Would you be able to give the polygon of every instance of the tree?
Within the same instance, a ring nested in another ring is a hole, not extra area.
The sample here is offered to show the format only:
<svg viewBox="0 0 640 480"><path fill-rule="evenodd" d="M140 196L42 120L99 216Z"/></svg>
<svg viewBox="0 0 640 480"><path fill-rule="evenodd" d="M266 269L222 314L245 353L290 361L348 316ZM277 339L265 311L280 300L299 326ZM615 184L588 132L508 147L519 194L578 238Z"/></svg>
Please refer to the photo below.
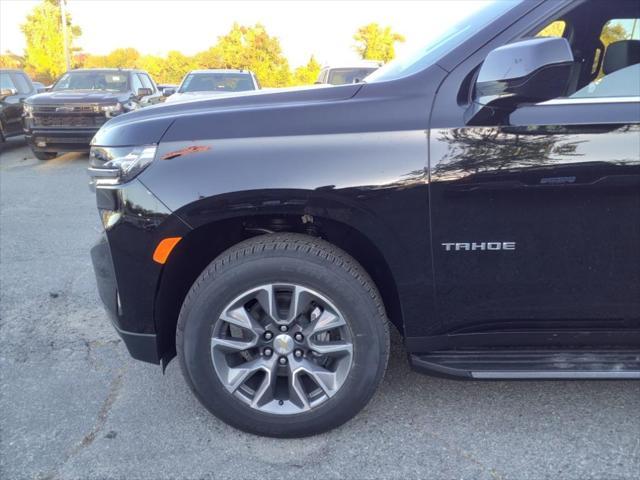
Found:
<svg viewBox="0 0 640 480"><path fill-rule="evenodd" d="M248 69L254 72L264 86L277 87L290 85L291 73L287 59L283 56L281 47L278 38L270 36L263 25L259 24L247 27L235 23L229 33L218 38L218 43L207 50L196 55L195 60L200 68L215 68Z"/></svg>
<svg viewBox="0 0 640 480"><path fill-rule="evenodd" d="M140 53L135 48L120 48L114 50L107 55L105 61L105 66L113 68L139 68Z"/></svg>
<svg viewBox="0 0 640 480"><path fill-rule="evenodd" d="M298 67L294 72L292 81L292 85L311 85L317 80L321 67L320 63L318 63L313 55L312 55L306 65Z"/></svg>
<svg viewBox="0 0 640 480"><path fill-rule="evenodd" d="M4 54L0 55L0 68L19 69L23 69L24 65L24 58L7 50Z"/></svg>
<svg viewBox="0 0 640 480"><path fill-rule="evenodd" d="M194 59L185 55L178 51L170 51L162 64L160 77L162 82L173 83L180 83L185 75L190 71L197 68Z"/></svg>
<svg viewBox="0 0 640 480"><path fill-rule="evenodd" d="M632 38L632 32L628 32L622 24L608 22L604 27L600 38L606 48L611 43L618 41Z"/></svg>
<svg viewBox="0 0 640 480"><path fill-rule="evenodd" d="M83 56L80 60L80 68L105 68L107 60L107 55L96 55L88 54Z"/></svg>
<svg viewBox="0 0 640 480"><path fill-rule="evenodd" d="M536 36L541 37L562 37L567 24L562 20L558 20L551 23L541 30Z"/></svg>
<svg viewBox="0 0 640 480"><path fill-rule="evenodd" d="M160 83L168 83L164 77L165 71L165 61L162 57L151 55L145 55L139 58L139 68L144 70L150 74L154 80Z"/></svg>
<svg viewBox="0 0 640 480"><path fill-rule="evenodd" d="M353 39L357 42L355 49L363 59L372 60L379 60L386 63L395 57L395 43L406 41L403 35L393 32L389 26L385 27L381 27L376 23L370 23L370 24L360 27L354 35Z"/></svg>
<svg viewBox="0 0 640 480"><path fill-rule="evenodd" d="M43 2L35 7L27 17L26 22L20 27L26 38L25 59L25 68L33 74L47 81L52 81L67 70L64 55L60 6L60 0L43 0ZM68 48L72 53L74 40L81 35L81 28L72 24L71 16L67 14L66 22L68 29Z"/></svg>

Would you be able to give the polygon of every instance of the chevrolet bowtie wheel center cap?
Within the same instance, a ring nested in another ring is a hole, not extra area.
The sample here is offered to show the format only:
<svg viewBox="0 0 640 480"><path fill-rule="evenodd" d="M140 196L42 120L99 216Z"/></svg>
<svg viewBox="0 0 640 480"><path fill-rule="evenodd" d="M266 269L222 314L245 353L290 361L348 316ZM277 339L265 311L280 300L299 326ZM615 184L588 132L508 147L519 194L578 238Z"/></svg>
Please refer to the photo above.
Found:
<svg viewBox="0 0 640 480"><path fill-rule="evenodd" d="M293 351L294 347L294 341L292 337L286 334L281 334L276 336L273 343L274 348L275 352L279 355L288 355Z"/></svg>

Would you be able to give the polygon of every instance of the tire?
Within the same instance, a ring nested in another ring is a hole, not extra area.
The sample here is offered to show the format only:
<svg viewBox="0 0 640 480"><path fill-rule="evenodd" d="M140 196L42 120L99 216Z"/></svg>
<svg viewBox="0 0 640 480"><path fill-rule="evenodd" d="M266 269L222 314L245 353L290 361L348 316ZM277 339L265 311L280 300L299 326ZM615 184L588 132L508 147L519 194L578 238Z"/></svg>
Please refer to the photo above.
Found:
<svg viewBox="0 0 640 480"><path fill-rule="evenodd" d="M228 424L247 432L271 437L299 437L317 434L339 426L357 414L373 396L385 372L389 354L389 329L383 303L375 285L363 268L348 254L323 240L299 234L268 234L244 241L224 252L209 265L192 286L181 308L176 331L176 346L182 372L193 393L209 411ZM270 362L238 387L235 372L254 369L257 362ZM250 329L236 328L235 342L228 342L239 317ZM236 352L239 341L243 345L259 342L254 348ZM270 344L267 340L268 330L274 334ZM283 317L287 332L283 333L281 321ZM236 312L249 312L246 318Z"/></svg>
<svg viewBox="0 0 640 480"><path fill-rule="evenodd" d="M45 161L50 160L56 157L57 156L57 152L51 152L33 151L32 149L32 151L34 155L38 160Z"/></svg>

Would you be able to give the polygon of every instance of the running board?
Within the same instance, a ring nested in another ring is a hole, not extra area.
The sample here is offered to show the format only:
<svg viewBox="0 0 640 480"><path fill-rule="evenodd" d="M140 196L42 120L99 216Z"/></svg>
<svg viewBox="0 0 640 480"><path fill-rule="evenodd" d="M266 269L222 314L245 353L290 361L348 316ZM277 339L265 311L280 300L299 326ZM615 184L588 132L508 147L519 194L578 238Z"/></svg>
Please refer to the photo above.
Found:
<svg viewBox="0 0 640 480"><path fill-rule="evenodd" d="M424 354L410 354L410 364L417 370L430 374L477 379L640 379L640 350L521 350L458 350L454 351L437 351Z"/></svg>

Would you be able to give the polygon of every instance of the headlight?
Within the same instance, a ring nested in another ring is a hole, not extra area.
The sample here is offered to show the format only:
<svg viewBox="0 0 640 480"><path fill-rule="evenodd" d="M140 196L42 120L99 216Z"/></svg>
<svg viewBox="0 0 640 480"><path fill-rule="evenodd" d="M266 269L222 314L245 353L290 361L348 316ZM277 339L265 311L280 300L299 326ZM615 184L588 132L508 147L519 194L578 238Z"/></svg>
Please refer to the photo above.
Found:
<svg viewBox="0 0 640 480"><path fill-rule="evenodd" d="M92 178L92 184L99 186L102 185L114 185L127 182L133 179L147 167L153 160L156 153L157 147L152 145L148 146L128 147L103 147L95 146L91 148L89 173Z"/></svg>
<svg viewBox="0 0 640 480"><path fill-rule="evenodd" d="M114 116L122 112L122 105L119 103L117 103L113 105L104 105L100 107L101 111L105 113L108 117Z"/></svg>
<svg viewBox="0 0 640 480"><path fill-rule="evenodd" d="M24 104L23 107L23 111L25 116L30 117L32 117L33 111L33 105L28 104Z"/></svg>

